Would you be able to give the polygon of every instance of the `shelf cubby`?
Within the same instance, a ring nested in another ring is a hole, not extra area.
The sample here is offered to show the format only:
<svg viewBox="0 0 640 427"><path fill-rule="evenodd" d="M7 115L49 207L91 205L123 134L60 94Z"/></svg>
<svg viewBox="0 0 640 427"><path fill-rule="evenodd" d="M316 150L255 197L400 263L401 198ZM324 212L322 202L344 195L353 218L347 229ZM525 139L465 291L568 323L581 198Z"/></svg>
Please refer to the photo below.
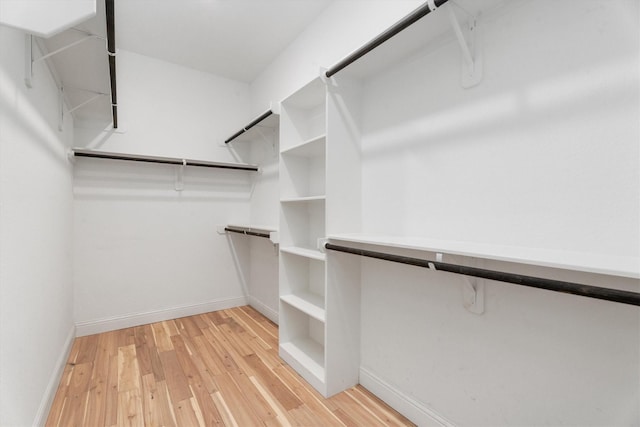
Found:
<svg viewBox="0 0 640 427"><path fill-rule="evenodd" d="M281 142L283 140L283 151L292 147L300 145L307 141L313 140L325 134L326 130L326 96L325 85L319 78L312 82L293 94L282 102Z"/></svg>
<svg viewBox="0 0 640 427"><path fill-rule="evenodd" d="M281 241L283 247L296 247L313 250L317 250L317 239L325 237L325 207L324 198L311 198L313 199L289 200L281 201L281 233L282 237Z"/></svg>
<svg viewBox="0 0 640 427"><path fill-rule="evenodd" d="M280 356L288 363L313 386L319 390L325 390L324 322L318 320L281 300L280 309Z"/></svg>
<svg viewBox="0 0 640 427"><path fill-rule="evenodd" d="M281 255L281 270L280 290L281 300L294 307L319 320L324 322L325 318L325 264L324 260L309 257L291 252L284 251Z"/></svg>
<svg viewBox="0 0 640 427"><path fill-rule="evenodd" d="M281 155L281 162L280 177L282 184L282 191L281 196L285 198L318 196L322 196L325 194L326 168L326 139L323 135L283 151Z"/></svg>

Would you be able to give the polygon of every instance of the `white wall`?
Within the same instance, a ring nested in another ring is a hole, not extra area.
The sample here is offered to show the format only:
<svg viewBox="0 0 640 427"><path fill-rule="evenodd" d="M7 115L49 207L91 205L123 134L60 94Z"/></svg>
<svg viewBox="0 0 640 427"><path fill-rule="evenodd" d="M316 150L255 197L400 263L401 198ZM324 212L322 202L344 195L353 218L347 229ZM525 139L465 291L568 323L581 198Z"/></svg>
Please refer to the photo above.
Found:
<svg viewBox="0 0 640 427"><path fill-rule="evenodd" d="M640 232L639 23L637 1L576 0L551 2L516 1L483 16L484 80L476 87L464 90L460 85L460 52L452 38L365 83L363 130L363 229L364 233L427 237L639 259ZM455 425L638 425L640 421L640 311L635 307L492 282L486 283L486 313L474 316L462 307L463 277L378 261L362 261L362 373L389 387ZM640 292L638 280L485 261L482 267ZM473 259L445 256L445 262L474 263ZM435 254L419 254L431 259Z"/></svg>
<svg viewBox="0 0 640 427"><path fill-rule="evenodd" d="M320 75L321 69L330 67L392 25L421 4L422 0L338 0L331 3L316 20L267 67L251 85L251 104L254 114L264 111L271 102L277 103Z"/></svg>
<svg viewBox="0 0 640 427"><path fill-rule="evenodd" d="M72 141L73 122L67 114L63 132L58 132L58 98L56 86L43 61L34 67L33 89L27 89L24 83L25 34L0 25L0 148L0 425L23 426L44 422L74 335L71 250L72 208L72 175L66 152Z"/></svg>
<svg viewBox="0 0 640 427"><path fill-rule="evenodd" d="M244 303L244 285L241 264L246 262L248 248L232 246L228 236L217 234L217 226L233 222L246 222L249 217L249 203L253 172L187 167L184 173L184 191L175 191L177 167L136 163L78 159L75 166L74 195L75 226L74 231L74 256L75 312L80 334L217 309ZM118 91L120 130L97 132L85 123L76 127L76 145L109 151L231 162L240 161L223 144L224 139L236 130L233 126L249 114L248 85L229 80L125 51L120 51L118 58Z"/></svg>
<svg viewBox="0 0 640 427"><path fill-rule="evenodd" d="M615 255L640 256L638 141L638 39L637 16L632 20L634 2L586 2L580 7L572 1L535 4L518 0L484 18L484 80L476 87L464 90L460 84L460 52L453 40L437 50L420 55L365 83L365 119L363 125L363 211L376 213L364 216L363 229L370 233L417 234L434 238Z"/></svg>
<svg viewBox="0 0 640 427"><path fill-rule="evenodd" d="M264 132L264 138L251 142L251 162L260 165L261 171L252 192L250 210L250 224L271 226L277 228L279 220L279 129L276 128L272 133ZM247 288L248 288L249 303L274 322L278 324L278 307L279 303L278 280L278 248L269 239L250 237L250 270Z"/></svg>

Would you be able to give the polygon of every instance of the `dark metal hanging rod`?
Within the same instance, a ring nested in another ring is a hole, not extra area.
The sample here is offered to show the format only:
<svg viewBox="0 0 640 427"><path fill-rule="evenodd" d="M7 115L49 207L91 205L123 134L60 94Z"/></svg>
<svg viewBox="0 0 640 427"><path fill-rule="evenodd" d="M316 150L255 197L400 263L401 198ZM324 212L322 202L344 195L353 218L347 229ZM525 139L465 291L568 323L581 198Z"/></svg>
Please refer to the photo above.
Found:
<svg viewBox="0 0 640 427"><path fill-rule="evenodd" d="M154 163L203 167L229 169L237 170L258 171L258 165L226 163L187 159L153 156L148 156L107 152L81 149L74 149L70 152L76 157L81 157L120 160Z"/></svg>
<svg viewBox="0 0 640 427"><path fill-rule="evenodd" d="M242 129L240 130L224 141L225 143L226 144L230 142L261 122L273 114L273 110L269 110L264 113L255 119Z"/></svg>
<svg viewBox="0 0 640 427"><path fill-rule="evenodd" d="M117 94L116 81L116 58L115 35L115 17L114 0L105 0L106 21L107 33L107 46L110 78L111 98L112 118L114 130L118 128Z"/></svg>
<svg viewBox="0 0 640 427"><path fill-rule="evenodd" d="M325 243L325 249L399 263L459 274L504 282L518 285L548 290L632 305L640 306L640 293L556 280L535 277L459 265L439 262L372 251Z"/></svg>
<svg viewBox="0 0 640 427"><path fill-rule="evenodd" d="M270 233L266 232L255 231L255 230L248 228L240 228L228 226L224 228L225 231L230 232L253 236L261 237L266 238L270 238Z"/></svg>
<svg viewBox="0 0 640 427"><path fill-rule="evenodd" d="M349 65L362 57L402 31L416 22L448 1L449 0L434 0L431 2L427 2L389 28L385 31L342 60L325 72L326 77L329 78Z"/></svg>

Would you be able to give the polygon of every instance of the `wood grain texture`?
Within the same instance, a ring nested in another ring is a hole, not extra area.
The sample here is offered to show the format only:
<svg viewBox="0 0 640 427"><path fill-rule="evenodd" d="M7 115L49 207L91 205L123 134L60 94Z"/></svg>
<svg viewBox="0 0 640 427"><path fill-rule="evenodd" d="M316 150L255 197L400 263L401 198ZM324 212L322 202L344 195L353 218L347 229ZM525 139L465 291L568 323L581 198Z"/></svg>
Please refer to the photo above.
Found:
<svg viewBox="0 0 640 427"><path fill-rule="evenodd" d="M324 398L278 357L278 330L276 325L249 306L230 309L78 338L74 343L45 426L173 426L177 427L214 426L408 426L414 425L364 388L357 386L328 399Z"/></svg>

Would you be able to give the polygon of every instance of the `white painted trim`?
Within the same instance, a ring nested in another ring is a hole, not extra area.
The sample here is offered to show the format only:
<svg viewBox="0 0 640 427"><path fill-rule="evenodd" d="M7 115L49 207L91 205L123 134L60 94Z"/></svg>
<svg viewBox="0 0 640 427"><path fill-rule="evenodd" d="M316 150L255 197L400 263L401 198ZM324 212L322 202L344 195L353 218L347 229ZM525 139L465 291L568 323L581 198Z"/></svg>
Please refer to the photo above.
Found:
<svg viewBox="0 0 640 427"><path fill-rule="evenodd" d="M278 312L272 309L265 304L261 302L261 301L254 297L249 295L247 298L248 300L248 304L266 317L273 322L278 325L279 323L279 316Z"/></svg>
<svg viewBox="0 0 640 427"><path fill-rule="evenodd" d="M436 412L436 411L402 392L361 366L359 383L363 386L410 420L420 426L451 427L457 426L452 422Z"/></svg>
<svg viewBox="0 0 640 427"><path fill-rule="evenodd" d="M76 329L75 325L72 325L66 338L61 352L57 360L37 411L33 424L35 426L44 426L47 418L65 368L76 334Z"/></svg>
<svg viewBox="0 0 640 427"><path fill-rule="evenodd" d="M76 329L77 336L83 336L131 327L188 316L246 305L247 301L244 296L234 298L215 300L202 303L182 306L172 307L164 309L100 319L76 323Z"/></svg>

